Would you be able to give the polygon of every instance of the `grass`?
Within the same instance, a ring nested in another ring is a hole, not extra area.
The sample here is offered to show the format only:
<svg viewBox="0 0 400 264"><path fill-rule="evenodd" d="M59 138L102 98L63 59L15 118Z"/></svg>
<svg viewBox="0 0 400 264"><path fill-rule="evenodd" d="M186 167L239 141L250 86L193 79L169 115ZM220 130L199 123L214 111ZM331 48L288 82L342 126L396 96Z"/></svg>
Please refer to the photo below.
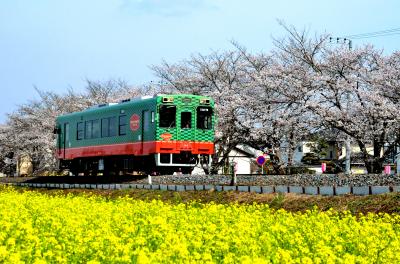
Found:
<svg viewBox="0 0 400 264"><path fill-rule="evenodd" d="M153 190L140 190L136 189L124 190L93 190L71 189L55 190L57 189L36 189L18 188L20 191L33 190L53 195L66 195L70 193L78 195L100 195L112 199L124 196L128 196L134 199L145 200L161 200L172 204L185 203L195 201L205 203L213 202L222 204L233 203L247 204L258 203L265 203L274 209L283 209L293 212L300 212L312 209L317 206L320 210L325 211L332 208L338 211L349 211L354 214L364 213L400 213L400 193L391 193L378 195L358 196L353 195L335 196L306 195L288 194L268 194L246 193L231 191L226 192L206 191L190 191L180 192Z"/></svg>

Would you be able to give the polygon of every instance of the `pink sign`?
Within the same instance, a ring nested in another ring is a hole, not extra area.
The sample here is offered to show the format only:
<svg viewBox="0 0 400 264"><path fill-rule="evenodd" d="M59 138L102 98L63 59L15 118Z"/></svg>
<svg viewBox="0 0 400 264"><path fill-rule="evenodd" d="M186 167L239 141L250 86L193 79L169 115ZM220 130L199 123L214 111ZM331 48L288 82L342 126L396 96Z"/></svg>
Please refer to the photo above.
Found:
<svg viewBox="0 0 400 264"><path fill-rule="evenodd" d="M322 163L321 165L321 169L323 173L326 171L326 163Z"/></svg>
<svg viewBox="0 0 400 264"><path fill-rule="evenodd" d="M388 175L390 174L391 170L391 169L390 165L386 165L385 167L384 165L384 173Z"/></svg>

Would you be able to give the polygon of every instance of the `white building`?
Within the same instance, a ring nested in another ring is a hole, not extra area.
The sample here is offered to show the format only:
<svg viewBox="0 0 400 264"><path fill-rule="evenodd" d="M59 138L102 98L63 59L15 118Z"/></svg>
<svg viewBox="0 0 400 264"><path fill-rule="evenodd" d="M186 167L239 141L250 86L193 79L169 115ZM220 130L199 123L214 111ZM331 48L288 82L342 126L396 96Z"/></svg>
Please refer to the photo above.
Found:
<svg viewBox="0 0 400 264"><path fill-rule="evenodd" d="M302 141L297 144L297 145L294 151L293 158L293 163L296 164L301 164L303 158L307 153L311 153L311 145L314 143L311 141ZM326 151L327 155L322 157L322 159L327 160L331 160L338 159L341 155L342 150L337 148L337 142L333 141L328 141L328 147ZM281 154L281 161L285 163L289 162L288 161L288 145L287 143L283 143L280 148Z"/></svg>
<svg viewBox="0 0 400 264"><path fill-rule="evenodd" d="M221 174L228 174L232 173L232 167L235 163L236 173L239 174L251 174L256 172L258 168L256 164L256 159L259 155L263 155L263 152L255 149L246 145L240 144L230 152L226 165L218 171ZM201 167L201 165L197 165L191 174L200 174L198 175L204 174L204 170Z"/></svg>
<svg viewBox="0 0 400 264"><path fill-rule="evenodd" d="M255 164L256 158L261 155L263 155L263 152L255 149L246 145L244 145L240 144L230 152L229 157L229 164L233 165L234 163L235 165L237 175L238 174L250 174L255 173L258 167ZM224 173L228 173L232 171L229 170ZM223 173L222 169L220 173Z"/></svg>

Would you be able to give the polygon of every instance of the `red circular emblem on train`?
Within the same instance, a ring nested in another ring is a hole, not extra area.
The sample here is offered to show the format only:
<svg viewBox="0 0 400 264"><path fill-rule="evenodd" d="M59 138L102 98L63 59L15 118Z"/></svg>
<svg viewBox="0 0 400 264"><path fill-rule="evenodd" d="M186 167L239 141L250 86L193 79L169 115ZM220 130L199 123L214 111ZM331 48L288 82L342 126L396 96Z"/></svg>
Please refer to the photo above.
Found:
<svg viewBox="0 0 400 264"><path fill-rule="evenodd" d="M135 131L139 129L140 125L140 116L136 114L133 114L130 119L130 129L133 131Z"/></svg>

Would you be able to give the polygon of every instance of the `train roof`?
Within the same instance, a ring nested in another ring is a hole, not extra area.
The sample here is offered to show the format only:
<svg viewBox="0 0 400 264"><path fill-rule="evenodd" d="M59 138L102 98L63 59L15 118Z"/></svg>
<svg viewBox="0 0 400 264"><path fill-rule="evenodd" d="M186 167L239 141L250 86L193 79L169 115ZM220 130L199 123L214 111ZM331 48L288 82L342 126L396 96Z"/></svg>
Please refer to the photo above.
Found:
<svg viewBox="0 0 400 264"><path fill-rule="evenodd" d="M85 114L101 112L105 110L118 109L124 106L129 106L134 105L140 103L146 103L152 101L158 101L164 100L160 98L196 98L200 99L204 98L210 100L210 103L213 103L213 100L208 96L197 95L187 94L158 94L153 96L147 96L149 95L139 97L124 99L119 102L115 103L106 103L95 105L81 111L69 113L62 115L58 116L57 119L64 118L68 118Z"/></svg>

